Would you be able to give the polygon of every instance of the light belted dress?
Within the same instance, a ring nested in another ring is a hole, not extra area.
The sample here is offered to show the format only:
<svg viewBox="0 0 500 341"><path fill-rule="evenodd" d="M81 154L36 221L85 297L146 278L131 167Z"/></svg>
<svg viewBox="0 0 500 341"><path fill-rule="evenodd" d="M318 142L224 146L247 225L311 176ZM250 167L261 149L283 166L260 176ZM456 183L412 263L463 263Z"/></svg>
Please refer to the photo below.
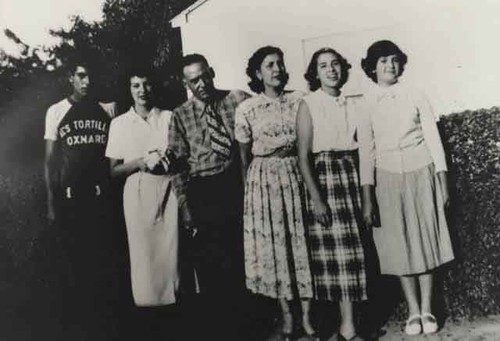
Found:
<svg viewBox="0 0 500 341"><path fill-rule="evenodd" d="M158 175L147 172L140 171L132 174L126 179L123 195L124 212L126 225L130 256L132 289L135 304L139 306L154 306L171 304L176 301L176 291L179 283L178 268L178 209L170 175ZM163 154L167 150L168 140L168 130L172 112L153 108L145 119L139 116L132 107L128 112L114 119L111 123L108 143L105 156L115 159L121 159L124 163L143 156L148 152L156 150Z"/></svg>
<svg viewBox="0 0 500 341"><path fill-rule="evenodd" d="M295 297L312 298L312 284L306 238L303 210L305 206L303 182L298 166L298 162L295 150L296 136L296 117L299 103L303 95L301 92L285 92L278 98L274 99L262 94L244 101L236 110L235 125L235 139L242 143L252 143L253 159L249 165L245 187L244 212L243 220L244 226L244 244L246 283L248 289L254 293L270 297L291 299Z"/></svg>

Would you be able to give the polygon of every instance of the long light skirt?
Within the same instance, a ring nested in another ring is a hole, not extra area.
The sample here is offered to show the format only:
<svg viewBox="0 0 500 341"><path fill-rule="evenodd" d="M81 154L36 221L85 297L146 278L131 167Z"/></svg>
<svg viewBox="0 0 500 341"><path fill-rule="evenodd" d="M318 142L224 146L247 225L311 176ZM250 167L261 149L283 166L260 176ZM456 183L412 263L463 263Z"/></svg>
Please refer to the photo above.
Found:
<svg viewBox="0 0 500 341"><path fill-rule="evenodd" d="M135 304L139 306L153 306L170 304L175 302L175 294L179 280L177 263L178 247L178 208L170 177L139 172L132 175L127 179L124 190L124 208L130 256L132 289Z"/></svg>
<svg viewBox="0 0 500 341"><path fill-rule="evenodd" d="M372 229L379 259L382 274L405 275L424 273L452 260L454 257L446 220L441 189L434 170L434 164L430 165L415 171L399 174L377 169L376 174L376 194L380 213L381 227Z"/></svg>
<svg viewBox="0 0 500 341"><path fill-rule="evenodd" d="M304 298L312 298L312 284L304 226L303 211L304 207L302 182L296 157L279 158L275 157L262 158L258 157L253 160L248 169L245 190L244 213L244 244L246 279L247 288L253 292L270 297L291 299L297 296Z"/></svg>

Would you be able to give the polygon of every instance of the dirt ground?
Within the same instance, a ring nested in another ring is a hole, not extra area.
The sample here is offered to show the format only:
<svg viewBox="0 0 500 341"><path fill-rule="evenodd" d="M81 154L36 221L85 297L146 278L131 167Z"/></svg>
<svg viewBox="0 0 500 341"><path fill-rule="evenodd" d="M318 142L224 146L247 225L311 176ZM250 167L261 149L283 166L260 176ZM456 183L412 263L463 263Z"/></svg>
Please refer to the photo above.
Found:
<svg viewBox="0 0 500 341"><path fill-rule="evenodd" d="M380 341L394 341L399 340L418 341L422 340L431 341L439 341L443 340L458 341L496 341L500 340L500 316L490 316L471 321L464 321L452 323L448 323L440 330L436 334L428 336L417 336L413 337L405 336L401 330L402 326L398 324L392 324L387 327L387 334L380 338Z"/></svg>
<svg viewBox="0 0 500 341"><path fill-rule="evenodd" d="M489 316L470 321L450 322L445 324L436 334L425 336L406 336L402 330L402 324L393 322L387 325L382 331L386 333L377 340L380 341L500 341L500 316ZM267 341L279 340L279 338L275 337ZM308 341L310 339L302 338L298 341ZM328 341L336 340L333 338Z"/></svg>

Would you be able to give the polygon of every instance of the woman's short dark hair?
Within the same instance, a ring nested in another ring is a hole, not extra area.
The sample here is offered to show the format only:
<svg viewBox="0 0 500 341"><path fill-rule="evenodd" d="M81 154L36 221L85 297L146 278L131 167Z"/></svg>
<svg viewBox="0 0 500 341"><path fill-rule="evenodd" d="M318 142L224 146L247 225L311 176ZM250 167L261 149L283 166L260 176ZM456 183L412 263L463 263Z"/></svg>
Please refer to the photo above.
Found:
<svg viewBox="0 0 500 341"><path fill-rule="evenodd" d="M147 78L149 82L152 86L151 100L153 105L157 105L158 99L158 94L160 82L157 72L153 68L148 65L143 66L141 65L134 65L126 70L124 81L124 85L125 101L129 106L134 104L130 93L131 79L134 77L143 78Z"/></svg>
<svg viewBox="0 0 500 341"><path fill-rule="evenodd" d="M335 50L331 48L326 47L318 50L313 54L310 61L306 72L304 76L308 83L311 91L314 91L321 87L320 81L317 77L317 69L319 56L323 54L330 53L336 56L339 61L341 65L341 76L338 85L339 90L347 81L349 70L351 66L345 58L339 53Z"/></svg>
<svg viewBox="0 0 500 341"><path fill-rule="evenodd" d="M361 64L362 68L367 76L374 82L377 83L377 77L375 72L377 63L380 57L385 57L391 55L397 55L399 59L400 63L400 71L398 76L400 76L403 72L408 59L407 55L394 43L388 40L382 40L374 43L368 48L366 57L362 59Z"/></svg>
<svg viewBox="0 0 500 341"><path fill-rule="evenodd" d="M253 54L248 61L246 72L251 81L248 84L251 90L256 93L260 93L264 91L264 86L263 81L257 78L256 73L260 68L265 58L269 55L277 54L284 61L284 56L283 52L280 48L272 46L265 46L260 48L255 52ZM289 76L286 72L285 75L284 86L288 81Z"/></svg>
<svg viewBox="0 0 500 341"><path fill-rule="evenodd" d="M129 84L130 86L130 81L133 77L146 78L152 83L156 82L155 81L156 76L154 71L152 67L146 66L135 66L128 69L126 77Z"/></svg>

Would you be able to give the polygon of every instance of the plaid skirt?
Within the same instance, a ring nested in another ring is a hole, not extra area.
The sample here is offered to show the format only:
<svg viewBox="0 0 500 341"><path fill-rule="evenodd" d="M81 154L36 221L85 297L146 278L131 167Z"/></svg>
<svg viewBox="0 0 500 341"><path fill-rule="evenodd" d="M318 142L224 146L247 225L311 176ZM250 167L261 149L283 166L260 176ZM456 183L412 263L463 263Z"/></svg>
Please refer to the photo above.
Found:
<svg viewBox="0 0 500 341"><path fill-rule="evenodd" d="M313 292L303 212L304 205L303 190L303 184L296 157L255 157L251 163L248 170L245 188L244 213L244 243L246 286L251 292L269 297L291 299L295 297L312 298Z"/></svg>
<svg viewBox="0 0 500 341"><path fill-rule="evenodd" d="M366 278L364 252L360 236L360 229L362 222L362 217L359 180L357 166L357 152L345 151L327 151L314 154L314 168L316 172L321 193L326 200L332 215L332 226L322 227L314 218L313 204L308 194L307 215L312 272L316 299L331 301L359 301L367 299Z"/></svg>

